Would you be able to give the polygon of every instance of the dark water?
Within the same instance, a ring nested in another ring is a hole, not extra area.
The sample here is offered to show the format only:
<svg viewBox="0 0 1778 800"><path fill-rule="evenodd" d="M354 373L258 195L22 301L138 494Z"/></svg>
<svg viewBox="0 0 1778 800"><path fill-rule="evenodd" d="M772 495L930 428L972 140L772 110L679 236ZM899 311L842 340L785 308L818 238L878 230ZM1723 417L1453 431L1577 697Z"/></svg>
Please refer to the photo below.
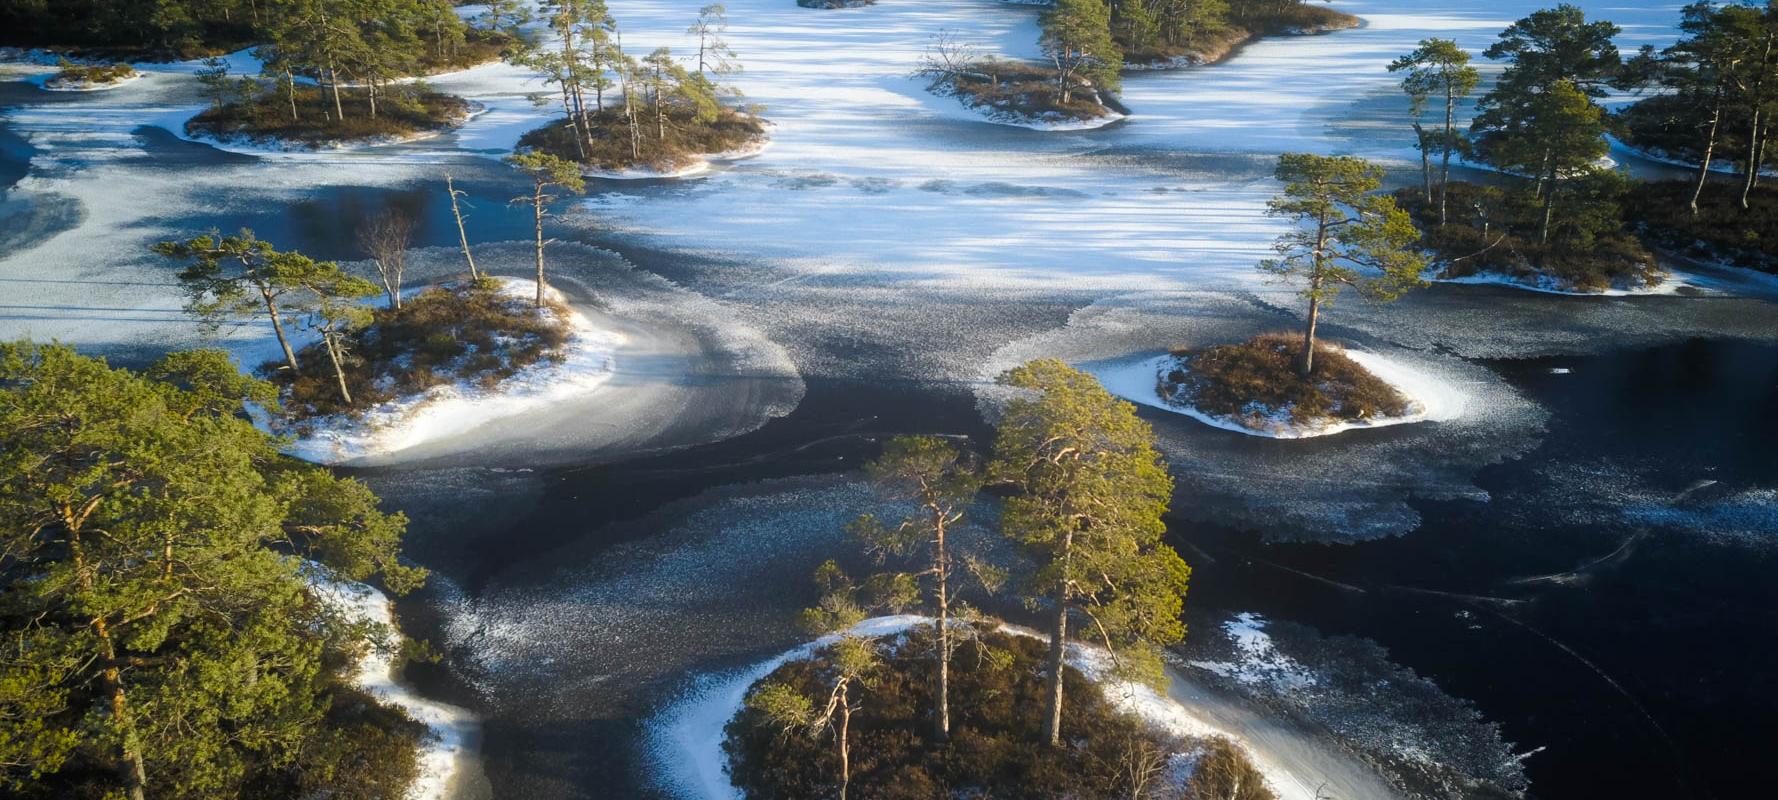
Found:
<svg viewBox="0 0 1778 800"><path fill-rule="evenodd" d="M1772 795L1768 765L1778 732L1778 529L1725 542L1688 527L1624 513L1643 507L1704 508L1739 491L1778 486L1778 346L1697 340L1591 357L1495 362L1488 365L1553 414L1541 447L1517 460L1486 468L1477 477L1490 502L1417 502L1424 525L1405 537L1350 545L1265 544L1262 533L1175 524L1170 534L1195 567L1191 606L1201 610L1254 611L1380 642L1400 662L1477 705L1523 752L1543 748L1526 760L1536 797L1736 798ZM965 389L814 378L794 413L735 440L610 465L541 472L509 506L474 513L447 503L415 504L411 555L473 592L494 575L549 569L559 548L604 548L651 531L614 524L715 487L774 477L850 470L872 455L881 436L903 432L966 434L985 447L987 433ZM228 230L249 226L266 239L325 258L359 258L352 234L361 218L390 206L417 218L416 245L454 246L457 236L442 187L423 183L395 190L318 185L296 204L236 207L189 223ZM495 775L542 767L546 749L586 797L641 794L633 750L635 719L591 718L546 730L496 711L488 721L487 751ZM529 210L507 204L525 185L494 165L464 165L458 185L470 192L472 241L523 239L531 234ZM226 163L233 157L156 132L155 169ZM0 125L0 190L24 176L30 148ZM426 687L454 700L466 697L440 669L415 674ZM426 631L430 612L416 599L402 609ZM367 472L378 483L400 476Z"/></svg>
<svg viewBox="0 0 1778 800"><path fill-rule="evenodd" d="M1778 483L1778 346L1699 340L1594 357L1493 362L1488 365L1553 412L1544 444L1519 460L1485 469L1478 478L1491 502L1417 502L1426 523L1410 536L1350 545L1265 544L1260 533L1175 523L1169 534L1195 567L1191 603L1196 611L1252 611L1378 641L1401 663L1476 705L1524 753L1536 797L1762 797L1768 779L1761 749L1778 742L1778 581L1778 529L1751 540L1714 541L1694 530L1626 521L1618 489L1635 488L1663 504L1702 479L1718 482L1689 496L1698 504ZM850 469L872 454L882 434L933 431L971 436L984 446L986 432L967 394L912 386L890 389L853 381L814 380L796 412L748 436L674 454L595 468L555 471L521 513L495 524L418 532L413 552L474 588L486 575L551 569L553 548L604 548L648 530L611 524L716 486L785 475ZM636 722L591 714L561 736L493 712L487 751L494 774L565 768L594 797L644 793L631 747ZM1545 475L1578 465L1604 473L1597 486L1560 486Z"/></svg>

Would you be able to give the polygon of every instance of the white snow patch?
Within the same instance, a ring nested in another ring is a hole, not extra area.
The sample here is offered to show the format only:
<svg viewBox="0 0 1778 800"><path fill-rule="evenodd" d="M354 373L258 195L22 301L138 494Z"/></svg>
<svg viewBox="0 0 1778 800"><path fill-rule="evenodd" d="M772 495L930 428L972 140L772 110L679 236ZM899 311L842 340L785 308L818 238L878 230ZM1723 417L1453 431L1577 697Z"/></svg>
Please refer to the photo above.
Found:
<svg viewBox="0 0 1778 800"><path fill-rule="evenodd" d="M428 728L428 736L421 744L418 777L407 793L406 800L446 800L463 759L473 751L473 743L479 738L480 722L474 715L463 709L423 698L395 679L395 653L388 647L372 646L367 649L351 679L354 685L387 705L395 706ZM311 563L304 572L316 597L354 622L372 624L397 634L391 600L378 590L362 583L331 577L324 568Z"/></svg>
<svg viewBox="0 0 1778 800"><path fill-rule="evenodd" d="M304 422L305 433L288 445L285 452L315 463L340 464L392 457L416 446L461 434L497 420L508 418L596 390L609 379L614 369L613 352L623 339L621 334L596 327L580 313L570 311L568 320L573 332L558 361L541 361L517 372L492 390L463 382L439 386L419 395L386 402L354 416L338 415ZM524 279L500 278L503 293L522 299L532 297L536 284ZM546 287L546 297L561 301L560 292Z"/></svg>
<svg viewBox="0 0 1778 800"><path fill-rule="evenodd" d="M1271 422L1264 428L1250 427L1230 418L1208 414L1187 404L1172 401L1161 396L1159 388L1162 376L1174 368L1175 360L1171 355L1126 360L1085 366L1111 393L1140 404L1182 414L1217 428L1267 438L1290 439L1324 436L1360 428L1375 428L1425 421L1447 421L1462 416L1468 403L1468 394L1462 388L1394 359L1363 351L1347 350L1345 355L1402 393L1410 402L1410 412L1404 415L1366 420L1339 420L1308 427L1293 423L1287 413L1277 411L1263 416Z"/></svg>
<svg viewBox="0 0 1778 800"><path fill-rule="evenodd" d="M1287 693L1313 687L1319 682L1313 672L1277 650L1269 634L1265 633L1266 619L1260 615L1250 612L1244 612L1223 623L1223 629L1234 642L1239 660L1231 662L1215 661L1190 661L1191 665L1248 685L1268 684L1277 691Z"/></svg>

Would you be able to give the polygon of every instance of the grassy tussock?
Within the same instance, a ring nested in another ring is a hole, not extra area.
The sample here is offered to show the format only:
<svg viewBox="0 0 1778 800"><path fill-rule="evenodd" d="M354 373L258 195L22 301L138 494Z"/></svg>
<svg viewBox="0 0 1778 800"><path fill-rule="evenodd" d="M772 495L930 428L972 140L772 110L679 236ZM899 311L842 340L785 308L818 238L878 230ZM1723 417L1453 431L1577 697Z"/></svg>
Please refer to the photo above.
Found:
<svg viewBox="0 0 1778 800"><path fill-rule="evenodd" d="M341 402L335 374L325 348L316 343L297 354L302 373L295 376L275 362L264 367L284 392L286 412L297 419L355 411L445 384L468 382L490 389L529 365L555 358L571 335L565 307L547 301L541 312L529 300L500 293L492 282L435 287L405 302L401 309L376 309L371 324L347 336L346 381L355 402L350 408Z"/></svg>
<svg viewBox="0 0 1778 800"><path fill-rule="evenodd" d="M59 71L48 80L46 85L52 86L73 85L100 85L118 82L134 76L137 72L131 65L122 63L112 64L76 64L63 59L59 65Z"/></svg>
<svg viewBox="0 0 1778 800"><path fill-rule="evenodd" d="M1172 43L1162 42L1146 47L1136 47L1121 41L1126 63L1136 65L1166 62L1183 58L1201 64L1220 62L1246 43L1263 36L1313 34L1353 28L1361 24L1360 18L1334 9L1304 3L1267 16L1209 30L1188 39Z"/></svg>
<svg viewBox="0 0 1778 800"><path fill-rule="evenodd" d="M1190 405L1204 413L1230 419L1256 429L1268 428L1278 414L1286 414L1294 424L1313 424L1333 420L1361 420L1405 415L1411 409L1410 399L1345 355L1343 348L1328 342L1318 342L1313 375L1305 380L1296 370L1302 351L1301 335L1293 333L1263 334L1243 343L1175 351L1176 367L1160 377L1162 396Z"/></svg>

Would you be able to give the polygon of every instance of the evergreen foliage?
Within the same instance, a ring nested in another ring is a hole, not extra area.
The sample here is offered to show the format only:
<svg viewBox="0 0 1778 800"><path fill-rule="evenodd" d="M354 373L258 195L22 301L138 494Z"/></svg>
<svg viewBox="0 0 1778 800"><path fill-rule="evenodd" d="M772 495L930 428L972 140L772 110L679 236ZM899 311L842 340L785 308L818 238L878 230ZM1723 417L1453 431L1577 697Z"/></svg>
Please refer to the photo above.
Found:
<svg viewBox="0 0 1778 800"><path fill-rule="evenodd" d="M1073 616L1084 620L1084 636L1113 652L1121 675L1152 683L1164 680L1158 648L1181 641L1185 629L1179 618L1190 569L1161 539L1166 530L1161 518L1171 498L1172 480L1152 443L1152 432L1130 404L1111 395L1092 376L1054 360L1037 360L1001 375L999 383L1025 392L1008 403L998 430L989 476L1016 492L1006 500L1001 520L1003 535L1025 547L1039 566L1022 593L1033 607L1047 603L1049 648L1044 741L1054 746L1062 741L1064 726L1063 656Z"/></svg>
<svg viewBox="0 0 1778 800"><path fill-rule="evenodd" d="M302 558L315 559L339 576L361 580L379 575L396 592L418 585L425 573L396 561L405 518L381 512L365 485L289 459L240 415L242 400L267 401L268 387L236 374L220 350L175 354L139 376L60 346L17 342L0 346L0 615L9 640L0 668L0 786L22 797L216 798L262 796L264 789L345 768L358 754L323 746L330 701L341 694L336 673L368 633L335 617L307 591ZM399 725L377 726L407 741L352 768L412 776L413 732Z"/></svg>

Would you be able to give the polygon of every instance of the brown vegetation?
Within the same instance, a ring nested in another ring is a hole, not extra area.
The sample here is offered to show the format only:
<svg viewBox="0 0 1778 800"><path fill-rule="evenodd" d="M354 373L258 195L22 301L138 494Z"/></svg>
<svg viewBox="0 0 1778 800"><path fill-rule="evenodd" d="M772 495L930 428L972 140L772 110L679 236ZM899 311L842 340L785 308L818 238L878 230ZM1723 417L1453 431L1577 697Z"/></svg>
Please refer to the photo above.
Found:
<svg viewBox="0 0 1778 800"><path fill-rule="evenodd" d="M668 173L693 163L701 156L736 150L758 143L765 135L765 126L759 118L745 111L723 106L713 122L700 121L692 110L680 106L665 110L666 122L659 126L651 113L641 127L647 129L635 137L633 152L631 127L621 108L614 106L588 114L592 130L584 160L575 140L575 132L567 117L526 133L519 141L520 149L533 149L603 170L619 170L638 166Z"/></svg>
<svg viewBox="0 0 1778 800"><path fill-rule="evenodd" d="M565 320L569 312L558 304L547 303L539 310L530 300L501 293L495 280L483 280L431 289L404 303L400 309L378 308L370 324L345 335L346 379L354 404L343 405L326 348L315 344L299 352L300 375L271 363L264 367L283 391L286 412L297 419L354 411L400 397L414 395L439 385L468 381L490 388L533 363L554 358L572 334Z"/></svg>
<svg viewBox="0 0 1778 800"><path fill-rule="evenodd" d="M44 83L51 88L93 86L100 86L117 83L136 75L136 70L130 65L125 63L107 64L77 64L62 58L58 65L60 70Z"/></svg>
<svg viewBox="0 0 1778 800"><path fill-rule="evenodd" d="M1690 214L1689 202L1696 185L1690 180L1640 183L1632 190L1625 204L1626 217L1636 224L1644 236L1661 248L1702 260L1724 263L1778 273L1778 188L1768 185L1755 186L1748 195L1749 209L1739 207L1739 187L1726 182L1711 183L1700 196L1698 214Z"/></svg>
<svg viewBox="0 0 1778 800"><path fill-rule="evenodd" d="M1228 419L1259 431L1274 426L1280 415L1287 415L1293 424L1306 425L1332 420L1366 420L1405 415L1411 410L1411 401L1390 385L1345 355L1342 347L1326 342L1317 342L1314 373L1306 379L1298 374L1303 339L1297 334L1263 334L1243 343L1174 352L1175 366L1159 377L1161 395L1173 403L1189 405L1203 413Z"/></svg>
<svg viewBox="0 0 1778 800"><path fill-rule="evenodd" d="M1088 82L1083 81L1064 103L1055 69L1037 64L994 58L983 58L970 63L968 68L935 78L932 88L935 92L955 96L967 106L985 111L990 117L1037 121L1090 120L1106 116L1111 113Z"/></svg>
<svg viewBox="0 0 1778 800"><path fill-rule="evenodd" d="M317 87L297 86L291 94L283 90L257 92L254 96L212 107L187 123L187 133L210 136L223 141L286 142L315 148L342 142L395 140L443 130L463 122L470 108L462 98L435 92L416 84L396 84L378 88L374 117L368 113L368 95L365 89L343 89L343 101L351 111L342 119L336 118L332 95Z"/></svg>
<svg viewBox="0 0 1778 800"><path fill-rule="evenodd" d="M1061 747L1044 745L1044 641L987 630L957 650L951 673L952 736L947 745L935 743L930 711L934 702L933 634L929 628L914 629L899 647L876 643L884 668L875 670L853 699L857 709L850 716L851 758L850 796L880 800L910 800L952 796L1001 798L1007 800L1133 796L1134 783L1155 781L1156 765L1185 745L1156 737L1136 718L1113 709L1096 685L1071 667L1065 669L1067 711ZM827 732L798 729L785 732L749 707L727 725L724 747L730 758L731 779L749 798L828 798L836 787L837 757ZM811 696L826 696L827 650L813 659L788 662L753 687L782 684Z"/></svg>
<svg viewBox="0 0 1778 800"><path fill-rule="evenodd" d="M1411 213L1422 232L1422 246L1431 251L1441 278L1459 278L1483 274L1499 274L1530 285L1566 291L1597 292L1615 288L1637 288L1660 283L1664 276L1654 256L1635 235L1625 231L1619 202L1627 185L1591 194L1558 214L1549 243L1541 245L1535 236L1543 205L1528 189L1504 190L1456 181L1449 183L1449 220L1443 227L1437 223L1437 205L1426 201L1420 189L1399 189L1396 202ZM1619 179L1609 172L1598 179L1615 184Z"/></svg>

